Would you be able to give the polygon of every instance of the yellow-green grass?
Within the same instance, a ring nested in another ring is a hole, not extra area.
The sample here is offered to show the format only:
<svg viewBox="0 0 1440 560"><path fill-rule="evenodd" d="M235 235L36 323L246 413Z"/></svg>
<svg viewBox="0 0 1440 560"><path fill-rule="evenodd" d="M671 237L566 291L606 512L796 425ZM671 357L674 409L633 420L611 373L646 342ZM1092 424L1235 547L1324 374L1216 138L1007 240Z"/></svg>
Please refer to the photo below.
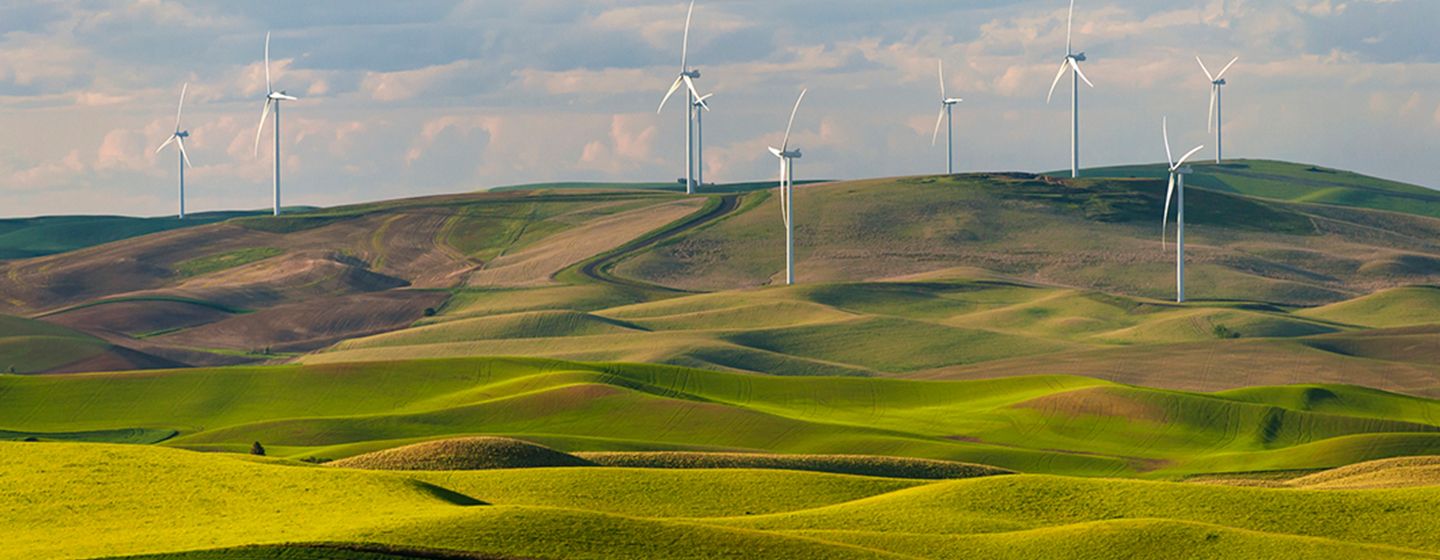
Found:
<svg viewBox="0 0 1440 560"><path fill-rule="evenodd" d="M1334 322L1377 328L1387 328L1419 325L1440 324L1440 286L1414 286L1381 291L1355 299L1297 312L1298 315Z"/></svg>
<svg viewBox="0 0 1440 560"><path fill-rule="evenodd" d="M1232 338L1296 338L1349 331L1345 324L1294 315L1279 307L1235 302L1206 302L1182 305L1082 290L1054 288L956 273L952 275L893 281L831 284L699 294L605 307L591 296L546 298L542 289L533 294L556 308L539 312L507 304L530 297L532 292L468 298L418 327L343 342L327 351L300 359L306 364L485 355L525 355L565 359L646 362L785 375L876 375L899 374L1016 358L1109 347L1195 342Z"/></svg>
<svg viewBox="0 0 1440 560"><path fill-rule="evenodd" d="M177 263L174 268L176 273L185 277L204 275L237 267L284 254L284 250L271 247L252 247L223 253L194 258Z"/></svg>
<svg viewBox="0 0 1440 560"><path fill-rule="evenodd" d="M0 315L0 372L21 373L32 373L48 371L71 363L101 355L111 349L109 344L95 337L57 325L8 315Z"/></svg>
<svg viewBox="0 0 1440 560"><path fill-rule="evenodd" d="M896 478L935 479L966 478L1010 474L1014 472L984 465L913 458L857 455L792 455L749 453L720 453L665 451L651 452L599 452L577 453L576 456L596 465L611 467L689 469L770 469L795 470Z"/></svg>
<svg viewBox="0 0 1440 560"><path fill-rule="evenodd" d="M1189 558L1277 557L1294 558L1433 558L1440 554L1440 536L1431 529L1440 518L1440 487L1355 491L1244 488L1198 484L1025 475L933 482L771 470L692 470L585 468L393 473L317 467L270 460L138 446L0 443L0 475L10 483L0 497L0 517L7 539L0 558L81 558L162 553L164 558L333 558L351 560L472 554L492 558L841 558L1081 558L1104 557Z"/></svg>
<svg viewBox="0 0 1440 560"><path fill-rule="evenodd" d="M1300 477L1287 481L1289 486L1319 489L1365 489L1440 486L1440 456L1422 456L1387 459L1354 464Z"/></svg>
<svg viewBox="0 0 1440 560"><path fill-rule="evenodd" d="M372 470L401 470L426 471L512 469L517 468L562 467L592 466L592 462L540 445L510 438L484 437L468 437L432 441L368 453L328 463L332 467Z"/></svg>
<svg viewBox="0 0 1440 560"><path fill-rule="evenodd" d="M1090 378L1050 376L952 382L848 377L769 377L650 365L580 363L516 358L431 360L363 364L263 367L39 377L1 376L0 428L16 432L68 432L136 428L177 430L180 434L163 445L242 452L257 440L282 457L334 459L429 440L475 435L515 437L565 451L703 451L878 455L969 462L1021 471L1089 475L1176 477L1195 473L1328 468L1370 459L1440 453L1440 402L1346 386L1258 389L1227 394L1199 394L1119 385Z"/></svg>

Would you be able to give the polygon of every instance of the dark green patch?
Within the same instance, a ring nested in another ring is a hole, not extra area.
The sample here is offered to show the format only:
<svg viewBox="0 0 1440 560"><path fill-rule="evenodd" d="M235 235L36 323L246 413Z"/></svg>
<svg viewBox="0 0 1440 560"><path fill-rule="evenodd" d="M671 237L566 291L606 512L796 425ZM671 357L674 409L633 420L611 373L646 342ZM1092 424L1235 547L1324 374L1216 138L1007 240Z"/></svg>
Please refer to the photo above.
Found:
<svg viewBox="0 0 1440 560"><path fill-rule="evenodd" d="M281 255L285 253L283 249L268 247L252 247L224 253L195 258L178 263L173 267L177 274L183 277L193 277L238 267Z"/></svg>

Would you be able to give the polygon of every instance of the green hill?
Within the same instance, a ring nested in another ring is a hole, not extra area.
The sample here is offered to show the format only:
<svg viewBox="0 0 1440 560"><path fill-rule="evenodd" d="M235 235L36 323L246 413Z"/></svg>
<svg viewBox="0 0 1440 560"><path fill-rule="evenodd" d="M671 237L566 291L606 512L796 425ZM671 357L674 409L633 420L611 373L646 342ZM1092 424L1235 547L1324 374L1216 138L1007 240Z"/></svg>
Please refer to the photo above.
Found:
<svg viewBox="0 0 1440 560"><path fill-rule="evenodd" d="M142 218L115 216L57 216L0 220L0 260L28 258L62 253L164 231L210 224L238 217L257 214L254 212L208 212L188 215L184 221L172 217Z"/></svg>
<svg viewBox="0 0 1440 560"><path fill-rule="evenodd" d="M1437 521L1437 487L1343 492L1035 476L1012 476L933 482L772 470L530 469L460 472L370 472L139 446L0 443L0 476L11 482L0 503L7 541L0 558L103 557L152 553L149 558L335 558L347 560L462 557L671 558L1081 558L1118 555L1157 558L1285 557L1290 558L1432 558L1440 554L1440 540L1430 529Z"/></svg>
<svg viewBox="0 0 1440 560"><path fill-rule="evenodd" d="M1202 163L1191 164L1195 172L1187 177L1187 186L1290 202L1324 204L1382 210L1440 218L1440 191L1429 188L1306 164L1261 160L1232 160L1222 164ZM1164 179L1168 171L1161 165L1149 165L1109 167L1084 170L1087 177L1108 177Z"/></svg>
<svg viewBox="0 0 1440 560"><path fill-rule="evenodd" d="M424 441L474 435L512 437L566 452L705 451L892 456L976 463L1025 472L1160 477L1267 469L1318 469L1392 456L1440 454L1440 402L1345 386L1329 386L1304 394L1328 397L1299 399L1288 389L1201 394L1138 388L1078 377L1015 377L995 380L935 382L866 378L767 377L648 365L620 365L513 359L461 359L363 364L242 368L44 377L0 376L7 406L0 410L0 428L16 432L78 432L145 428L177 431L163 445L205 450L244 451L256 440L281 457L337 459Z"/></svg>

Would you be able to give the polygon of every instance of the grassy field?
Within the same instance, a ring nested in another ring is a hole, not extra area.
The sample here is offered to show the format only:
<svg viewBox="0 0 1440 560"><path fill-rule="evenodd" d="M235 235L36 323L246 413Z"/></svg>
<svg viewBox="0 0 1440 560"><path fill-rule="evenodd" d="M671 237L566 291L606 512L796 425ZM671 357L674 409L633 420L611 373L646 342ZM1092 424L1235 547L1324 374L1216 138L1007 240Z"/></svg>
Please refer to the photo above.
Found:
<svg viewBox="0 0 1440 560"><path fill-rule="evenodd" d="M438 314L410 328L346 341L298 360L310 364L494 355L522 355L563 359L641 362L777 375L888 376L958 379L1056 373L1093 376L1141 385L1191 390L1215 390L1258 384L1349 383L1440 398L1440 357L1433 330L1440 293L1429 287L1399 288L1324 307L1299 308L1233 301L1203 301L1184 304L1027 283L963 269L892 281L822 284L674 296L640 303L595 286L496 292L461 292Z"/></svg>
<svg viewBox="0 0 1440 560"><path fill-rule="evenodd" d="M429 440L472 435L509 436L566 452L692 451L878 455L975 463L1030 473L1168 478L1204 473L1330 468L1373 459L1440 453L1440 402L1350 386L1306 386L1200 394L1125 386L1090 378L1050 376L943 382L869 378L768 377L649 365L594 364L527 359L458 359L364 364L236 368L34 377L0 375L0 391L8 405L0 410L0 428L19 433L77 432L136 429L177 431L161 445L200 450L243 451L258 440L279 457L337 459Z"/></svg>
<svg viewBox="0 0 1440 560"><path fill-rule="evenodd" d="M12 483L0 499L0 520L7 529L1 558L70 558L154 554L156 558L331 558L348 559L439 557L532 558L1077 558L1142 555L1148 558L1284 557L1289 558L1433 558L1440 554L1440 540L1430 529L1437 521L1440 487L1354 491L1253 488L1220 485L1020 475L949 481L925 481L772 470L684 470L605 468L523 469L462 472L375 472L152 447L53 443L0 443L0 475Z"/></svg>

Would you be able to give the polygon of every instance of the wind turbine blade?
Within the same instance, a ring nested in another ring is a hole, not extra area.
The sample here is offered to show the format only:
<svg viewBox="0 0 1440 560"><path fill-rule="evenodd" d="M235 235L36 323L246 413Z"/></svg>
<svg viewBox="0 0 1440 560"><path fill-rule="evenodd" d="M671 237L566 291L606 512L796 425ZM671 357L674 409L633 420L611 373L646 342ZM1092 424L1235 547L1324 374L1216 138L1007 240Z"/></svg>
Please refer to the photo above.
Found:
<svg viewBox="0 0 1440 560"><path fill-rule="evenodd" d="M1207 119L1207 132L1213 132L1215 125L1215 114L1217 102L1218 90L1218 86L1213 84L1212 83L1209 110L1209 116Z"/></svg>
<svg viewBox="0 0 1440 560"><path fill-rule="evenodd" d="M264 54L264 63L267 88L267 94L274 91L271 78L269 65L270 65L269 57L271 33L267 31Z"/></svg>
<svg viewBox="0 0 1440 560"><path fill-rule="evenodd" d="M934 134L932 138L932 146L935 146L938 142L938 135L940 131L946 115L946 111L944 107L940 111L935 128L934 129Z"/></svg>
<svg viewBox="0 0 1440 560"><path fill-rule="evenodd" d="M1088 85L1093 88L1094 84L1084 74L1079 65L1075 60L1076 59L1070 58L1072 59L1067 59L1069 64L1075 71L1080 78Z"/></svg>
<svg viewBox="0 0 1440 560"><path fill-rule="evenodd" d="M193 167L182 139L177 136L176 138L178 147L183 159L188 167L194 168Z"/></svg>
<svg viewBox="0 0 1440 560"><path fill-rule="evenodd" d="M1227 71L1237 62L1239 57L1237 56L1218 73L1215 79L1217 80L1222 79Z"/></svg>
<svg viewBox="0 0 1440 560"><path fill-rule="evenodd" d="M667 92L657 110L657 114L663 113L663 108L668 101L673 95L683 84L684 77L678 77Z"/></svg>
<svg viewBox="0 0 1440 560"><path fill-rule="evenodd" d="M165 148L177 139L178 137L172 134L166 141L155 150L155 153L159 153Z"/></svg>
<svg viewBox="0 0 1440 560"><path fill-rule="evenodd" d="M940 91L941 95L940 98L943 102L947 97L946 92L945 76L943 70L943 59L939 59L939 77Z"/></svg>
<svg viewBox="0 0 1440 560"><path fill-rule="evenodd" d="M694 8L696 0L692 0L688 9L682 46L682 72L688 71L688 41Z"/></svg>
<svg viewBox="0 0 1440 560"><path fill-rule="evenodd" d="M258 148L261 138L266 120L270 111L273 100L267 99L262 110L262 115L259 126L257 129L254 151L255 157L258 157Z"/></svg>
<svg viewBox="0 0 1440 560"><path fill-rule="evenodd" d="M1063 77L1065 73L1069 68L1066 62L1063 61L1057 74L1047 95L1047 105L1053 97L1053 93Z"/></svg>
<svg viewBox="0 0 1440 560"><path fill-rule="evenodd" d="M803 89L792 111L782 146L782 152L788 151L788 142L793 126L794 121L803 100L808 92L808 87L807 89Z"/></svg>
<svg viewBox="0 0 1440 560"><path fill-rule="evenodd" d="M1162 132L1164 139L1164 144L1167 156L1167 163L1173 171L1175 166L1170 144L1168 140L1168 117L1162 117Z"/></svg>
<svg viewBox="0 0 1440 560"><path fill-rule="evenodd" d="M1193 149L1189 152L1184 155L1175 165L1177 169L1183 166L1187 160L1195 154L1203 149L1205 145L1201 145Z"/></svg>
<svg viewBox="0 0 1440 560"><path fill-rule="evenodd" d="M1211 73L1203 62L1203 61L1197 54L1196 59L1199 64L1209 80L1213 83L1217 78L1213 75Z"/></svg>
<svg viewBox="0 0 1440 560"><path fill-rule="evenodd" d="M1067 55L1072 54L1073 52L1073 19L1075 0L1071 0L1067 22Z"/></svg>
<svg viewBox="0 0 1440 560"><path fill-rule="evenodd" d="M773 147L769 147L768 149L771 153L777 157L783 158L782 152L780 149Z"/></svg>
<svg viewBox="0 0 1440 560"><path fill-rule="evenodd" d="M1166 237L1168 233L1168 218L1173 197L1176 185L1175 176L1173 172L1169 176L1169 187L1167 191L1164 214L1162 220L1162 247L1165 243Z"/></svg>
<svg viewBox="0 0 1440 560"><path fill-rule="evenodd" d="M712 93L698 98L696 101L696 104L706 111L710 111L707 100L715 95Z"/></svg>
<svg viewBox="0 0 1440 560"><path fill-rule="evenodd" d="M779 185L782 220L786 227L789 227L788 197L786 195L786 190L784 187L787 169L786 165L787 161L782 155L780 166Z"/></svg>
<svg viewBox="0 0 1440 560"><path fill-rule="evenodd" d="M181 121L181 117L184 102L188 88L188 83L185 83L182 87L182 93L180 97L179 105L177 107L177 113L175 127L176 132L180 130Z"/></svg>

